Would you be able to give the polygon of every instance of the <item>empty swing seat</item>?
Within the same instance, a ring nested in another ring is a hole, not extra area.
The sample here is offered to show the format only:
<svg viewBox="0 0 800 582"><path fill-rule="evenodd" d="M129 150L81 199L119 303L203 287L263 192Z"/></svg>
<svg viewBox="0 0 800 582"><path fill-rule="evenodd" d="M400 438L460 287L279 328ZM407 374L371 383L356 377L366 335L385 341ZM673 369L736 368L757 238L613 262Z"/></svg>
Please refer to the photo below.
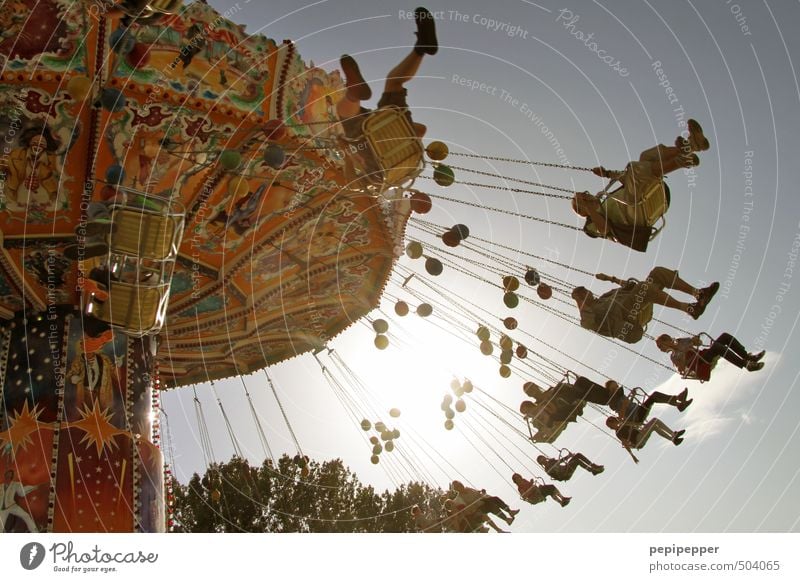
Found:
<svg viewBox="0 0 800 582"><path fill-rule="evenodd" d="M117 281L111 281L106 292L106 296L103 301L96 295L91 292L85 300L85 312L90 315L115 327L121 328L130 335L139 337L158 332L161 328L165 319L169 293L169 285L148 286Z"/></svg>
<svg viewBox="0 0 800 582"><path fill-rule="evenodd" d="M169 212L170 205L166 204L162 210L158 210L127 205L116 205L112 207L111 218L114 227L109 239L109 245L111 252L118 253L156 260L163 260L169 257L177 255L184 224L184 214L180 212Z"/></svg>

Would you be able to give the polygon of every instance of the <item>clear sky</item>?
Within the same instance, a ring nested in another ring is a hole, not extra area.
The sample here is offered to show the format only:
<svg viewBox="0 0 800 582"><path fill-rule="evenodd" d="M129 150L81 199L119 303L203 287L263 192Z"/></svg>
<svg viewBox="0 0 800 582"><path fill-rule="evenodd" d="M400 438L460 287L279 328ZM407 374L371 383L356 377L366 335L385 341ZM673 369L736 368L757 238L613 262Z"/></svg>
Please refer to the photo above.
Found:
<svg viewBox="0 0 800 582"><path fill-rule="evenodd" d="M672 203L664 232L644 255L572 231L441 201L425 219L441 225L466 223L474 235L521 251L554 258L587 271L642 278L656 264L678 269L690 283L722 282L722 290L698 323L670 310L656 317L693 332L733 333L750 349L768 349L765 370L753 374L720 364L711 383L688 383L696 403L685 413L654 409L670 426L687 429L686 441L678 448L656 437L640 452L637 466L606 433L587 421L571 425L557 445L581 451L607 468L598 478L582 472L559 488L574 499L564 510L552 502L522 509L512 531L800 531L798 343L797 323L800 312L800 198L796 192L800 177L800 92L796 73L800 44L792 25L800 20L797 2L715 1L551 1L504 0L492 3L434 0L427 7L436 14L441 50L424 61L420 74L408 87L414 119L429 126L427 141L441 138L455 151L621 169L650 145L674 142L681 114L700 120L712 145L694 176L671 174ZM362 480L383 488L410 477L425 478L441 486L460 476L519 507L523 505L509 479L512 471L535 471L536 449L467 397L467 412L456 416L456 431L445 431L439 405L453 375L467 378L512 409L522 400L521 383L538 376L523 373L500 379L497 361L480 355L474 335L453 336L455 317L398 318L387 298L382 307L390 322L393 345L383 353L373 347L374 332L359 323L330 344L364 382L374 406L391 425L388 408L400 407L398 448L415 466L405 474L396 462L371 466L365 434L343 408L310 355L270 369L302 448L315 459L342 457ZM240 2L233 20L274 39L292 38L304 59L332 71L342 53L354 54L378 98L384 75L413 45L414 22L408 16L415 6L389 1L325 0L306 4L285 0ZM464 306L470 300L498 318L515 315L521 327L511 334L569 368L599 379L586 365L627 385L677 392L686 384L665 369L525 302L513 312L503 306L499 289L457 274L446 261L444 276L426 279ZM164 394L179 479L204 468L192 389ZM578 225L567 202L457 185L445 190L421 180L418 186L430 192ZM603 182L585 173L452 159L452 164L570 188L600 190ZM264 457L240 380L215 385L240 445L254 462ZM273 452L295 452L262 373L243 378L264 423ZM211 387L203 384L196 389L212 436L216 460L228 460L233 450ZM603 292L607 284L506 251L551 276ZM424 275L421 263L402 258L392 281L401 282L408 268ZM661 363L669 363L648 339L632 347ZM501 184L501 180L458 173L456 178ZM585 419L602 426L603 416L587 407ZM210 0L221 13L235 5L228 0ZM408 237L434 242L412 225ZM393 283L387 291L416 304ZM547 304L574 315L575 307L551 302ZM656 335L671 329L654 322L649 331ZM367 399L361 392L353 400L363 407Z"/></svg>

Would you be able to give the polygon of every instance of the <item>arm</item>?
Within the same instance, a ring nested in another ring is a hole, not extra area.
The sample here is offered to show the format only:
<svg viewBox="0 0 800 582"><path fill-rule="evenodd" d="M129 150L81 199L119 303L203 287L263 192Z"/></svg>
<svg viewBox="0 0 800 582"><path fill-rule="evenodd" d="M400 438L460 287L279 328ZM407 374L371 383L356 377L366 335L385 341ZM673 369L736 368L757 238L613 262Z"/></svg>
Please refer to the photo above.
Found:
<svg viewBox="0 0 800 582"><path fill-rule="evenodd" d="M609 170L601 166L598 167L592 168L592 172L596 175L603 178L609 178L612 182L618 180L624 173L624 171Z"/></svg>
<svg viewBox="0 0 800 582"><path fill-rule="evenodd" d="M607 237L611 229L608 222L602 212L600 212L600 203L596 198L587 192L577 192L574 197L580 205L582 212L584 212L589 223L593 224L601 236Z"/></svg>

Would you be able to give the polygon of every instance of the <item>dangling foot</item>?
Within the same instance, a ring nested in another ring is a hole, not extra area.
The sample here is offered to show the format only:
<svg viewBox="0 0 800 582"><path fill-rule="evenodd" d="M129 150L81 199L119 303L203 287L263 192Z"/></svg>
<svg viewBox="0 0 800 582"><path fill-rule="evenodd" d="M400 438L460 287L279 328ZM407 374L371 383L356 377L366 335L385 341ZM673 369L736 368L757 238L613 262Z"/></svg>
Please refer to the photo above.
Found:
<svg viewBox="0 0 800 582"><path fill-rule="evenodd" d="M518 509L515 510L509 510L509 515L513 518L521 511Z"/></svg>
<svg viewBox="0 0 800 582"><path fill-rule="evenodd" d="M562 507L566 507L570 502L571 501L571 497L562 497L561 501L560 499L560 504Z"/></svg>
<svg viewBox="0 0 800 582"><path fill-rule="evenodd" d="M367 85L362 76L357 63L354 58L349 55L343 55L340 59L340 65L345 76L345 80L347 88L347 97L352 100L363 101L370 99L372 95L371 88Z"/></svg>
<svg viewBox="0 0 800 582"><path fill-rule="evenodd" d="M698 302L688 307L687 313L695 320L699 319L705 311L705 305L698 301Z"/></svg>
<svg viewBox="0 0 800 582"><path fill-rule="evenodd" d="M685 430L680 430L675 432L673 436L672 441L676 446L681 444L682 443L684 439L682 438L685 433Z"/></svg>
<svg viewBox="0 0 800 582"><path fill-rule="evenodd" d="M680 401L684 401L687 399L688 395L688 387L682 391L682 392L675 396L676 399L680 402Z"/></svg>
<svg viewBox="0 0 800 582"><path fill-rule="evenodd" d="M718 282L714 282L709 286L699 290L697 297L697 301L690 309L688 313L696 320L704 313L705 309L717 292L720 286Z"/></svg>
<svg viewBox="0 0 800 582"><path fill-rule="evenodd" d="M699 166L700 164L700 159L696 154L692 154L687 156L683 156L684 164L683 162L683 167L689 168Z"/></svg>
<svg viewBox="0 0 800 582"><path fill-rule="evenodd" d="M593 475L597 475L603 472L604 470L604 466L594 464L589 470Z"/></svg>
<svg viewBox="0 0 800 582"><path fill-rule="evenodd" d="M679 412L683 412L685 410L692 404L693 400L694 399L688 399L690 400L685 400L678 404L676 407Z"/></svg>
<svg viewBox="0 0 800 582"><path fill-rule="evenodd" d="M758 362L765 356L765 350L763 350L755 354L748 354L747 359L751 361Z"/></svg>
<svg viewBox="0 0 800 582"><path fill-rule="evenodd" d="M746 369L751 372L756 371L762 370L764 366L764 362L760 362L751 360L746 363Z"/></svg>
<svg viewBox="0 0 800 582"><path fill-rule="evenodd" d="M438 42L436 37L435 24L433 16L426 8L422 7L415 8L415 18L417 25L417 41L413 50L419 54L426 54L433 55L437 53L438 49Z"/></svg>
<svg viewBox="0 0 800 582"><path fill-rule="evenodd" d="M709 304L712 299L715 295L719 289L720 285L718 282L715 282L710 285L704 288L700 289L697 298L698 302L706 305Z"/></svg>
<svg viewBox="0 0 800 582"><path fill-rule="evenodd" d="M702 128L698 122L693 119L688 119L689 138L689 142L693 151L707 151L710 147L709 142L704 135Z"/></svg>

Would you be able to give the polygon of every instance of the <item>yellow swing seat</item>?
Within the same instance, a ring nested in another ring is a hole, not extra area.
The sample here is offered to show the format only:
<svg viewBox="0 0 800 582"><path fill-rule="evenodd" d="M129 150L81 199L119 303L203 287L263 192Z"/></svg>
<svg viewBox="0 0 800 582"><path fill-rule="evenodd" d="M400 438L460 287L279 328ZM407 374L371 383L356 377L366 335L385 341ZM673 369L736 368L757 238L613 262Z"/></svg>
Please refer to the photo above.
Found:
<svg viewBox="0 0 800 582"><path fill-rule="evenodd" d="M153 286L148 286L117 281L111 281L107 291L107 297L103 302L93 293L89 293L85 300L85 313L118 328L133 336L139 337L158 332L161 328L165 320L169 294L169 284L164 284ZM102 288L106 286L97 285Z"/></svg>
<svg viewBox="0 0 800 582"><path fill-rule="evenodd" d="M376 190L382 192L389 188L396 187L408 188L422 171L424 156L424 149L408 117L402 109L394 106L389 106L369 112L362 124L362 138L354 140L343 138L347 143L365 143L367 151L362 153L370 158L370 163L360 164L356 161L353 169L360 180L365 181L367 189ZM356 156L349 156L352 163Z"/></svg>
<svg viewBox="0 0 800 582"><path fill-rule="evenodd" d="M137 192L136 199L147 204L114 204L111 209L112 232L109 237L109 247L112 253L131 255L154 260L163 260L177 255L185 220L182 206L178 203Z"/></svg>

